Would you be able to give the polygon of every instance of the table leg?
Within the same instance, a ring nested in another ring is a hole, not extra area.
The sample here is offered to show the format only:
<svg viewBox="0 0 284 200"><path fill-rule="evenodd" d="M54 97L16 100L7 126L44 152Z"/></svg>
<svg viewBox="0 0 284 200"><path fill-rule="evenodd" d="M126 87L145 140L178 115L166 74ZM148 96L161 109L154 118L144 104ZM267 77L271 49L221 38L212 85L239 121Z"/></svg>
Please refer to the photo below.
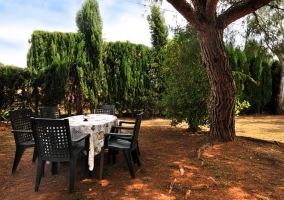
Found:
<svg viewBox="0 0 284 200"><path fill-rule="evenodd" d="M101 155L100 160L100 164L99 179L101 180L103 175L103 171L104 159L104 153L105 149L104 146L101 148L100 157Z"/></svg>

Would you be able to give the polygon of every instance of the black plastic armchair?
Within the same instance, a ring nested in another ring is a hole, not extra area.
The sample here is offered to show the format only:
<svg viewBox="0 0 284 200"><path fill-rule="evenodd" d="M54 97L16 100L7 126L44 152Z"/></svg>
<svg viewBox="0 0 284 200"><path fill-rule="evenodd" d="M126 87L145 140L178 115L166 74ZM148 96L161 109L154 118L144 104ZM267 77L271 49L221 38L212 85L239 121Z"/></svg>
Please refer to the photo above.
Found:
<svg viewBox="0 0 284 200"><path fill-rule="evenodd" d="M41 118L48 118L59 119L60 117L60 111L57 106L47 106L49 107L44 107L40 108L40 114Z"/></svg>
<svg viewBox="0 0 284 200"><path fill-rule="evenodd" d="M12 173L14 174L21 159L24 152L27 148L34 148L32 162L36 162L35 161L37 157L37 151L35 148L35 142L33 136L32 127L31 129L30 119L33 115L32 110L30 109L21 109L17 110L12 110L9 112L12 126L12 134L13 132L16 148L16 149L13 166L12 169Z"/></svg>
<svg viewBox="0 0 284 200"><path fill-rule="evenodd" d="M116 151L122 151L124 156L130 173L132 178L135 178L134 168L133 166L133 162L138 164L139 168L140 166L140 160L138 150L138 139L140 128L143 113L142 112L138 114L137 114L135 123L134 125L133 132L131 135L127 133L107 133L105 134L106 148L108 148L109 152L109 157L112 157L114 164L115 162ZM117 129L120 127L116 127Z"/></svg>
<svg viewBox="0 0 284 200"><path fill-rule="evenodd" d="M78 155L84 150L89 148L85 148L89 143L89 135L85 135L77 139L72 141L71 140L69 121L68 119L58 119L36 118L31 118L32 129L34 133L35 137L36 146L38 151L38 161L35 187L35 191L38 191L40 184L42 176L44 173L44 168L46 161L49 161L56 165L59 162L63 162L70 161L70 175L69 192L72 193L73 192L76 166ZM85 140L85 145L82 145L82 140ZM75 145L74 146L74 142L76 142L81 145ZM56 168L58 166L52 166L52 168ZM86 165L87 163L88 157L86 160Z"/></svg>
<svg viewBox="0 0 284 200"><path fill-rule="evenodd" d="M95 105L95 114L104 114L115 115L115 105Z"/></svg>
<svg viewBox="0 0 284 200"><path fill-rule="evenodd" d="M129 133L129 131L133 131L135 123L135 121L119 121L119 126L116 126L112 127L114 130L114 132L123 133ZM128 139L132 137L130 135L126 135L126 136L120 138L123 139L124 139L128 140L130 140ZM139 111L138 109L136 115L139 114L144 114L143 109L140 109ZM137 143L138 153L140 155L139 143L138 145ZM136 116L136 121L138 119ZM127 132L125 132L123 131L127 130Z"/></svg>

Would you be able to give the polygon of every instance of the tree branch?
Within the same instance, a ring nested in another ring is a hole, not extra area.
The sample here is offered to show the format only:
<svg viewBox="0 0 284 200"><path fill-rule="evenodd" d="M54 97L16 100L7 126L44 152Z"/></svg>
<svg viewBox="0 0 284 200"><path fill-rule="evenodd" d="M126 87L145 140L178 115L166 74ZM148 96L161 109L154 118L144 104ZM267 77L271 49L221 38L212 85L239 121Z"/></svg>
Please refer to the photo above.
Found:
<svg viewBox="0 0 284 200"><path fill-rule="evenodd" d="M219 28L225 28L230 24L238 19L239 19L247 15L248 14L255 12L255 11L263 6L268 5L268 3L272 2L274 0L248 0L246 1L241 1L234 4L228 9L218 17L218 25L222 27Z"/></svg>
<svg viewBox="0 0 284 200"><path fill-rule="evenodd" d="M284 8L281 8L277 5L268 4L269 7L279 10L284 11Z"/></svg>
<svg viewBox="0 0 284 200"><path fill-rule="evenodd" d="M195 27L197 27L199 23L198 19L197 18L196 12L192 6L185 0L178 0L180 1L174 0L167 0L168 2L169 3L184 17L189 23Z"/></svg>
<svg viewBox="0 0 284 200"><path fill-rule="evenodd" d="M205 10L206 4L206 0L202 1L198 0L192 0L192 2L194 6L195 10L201 11L199 10Z"/></svg>
<svg viewBox="0 0 284 200"><path fill-rule="evenodd" d="M263 21L256 12L253 12L253 14L255 17L257 23L256 23L260 28L264 34L266 39L265 38L265 42L268 48L273 52L273 48L268 41L269 41L270 36L269 35L268 31L262 26L260 25L264 22L260 23L260 19L261 20Z"/></svg>
<svg viewBox="0 0 284 200"><path fill-rule="evenodd" d="M205 12L206 10L206 14L209 19L214 19L216 16L216 9L218 1L219 0L208 0L207 3L206 8Z"/></svg>

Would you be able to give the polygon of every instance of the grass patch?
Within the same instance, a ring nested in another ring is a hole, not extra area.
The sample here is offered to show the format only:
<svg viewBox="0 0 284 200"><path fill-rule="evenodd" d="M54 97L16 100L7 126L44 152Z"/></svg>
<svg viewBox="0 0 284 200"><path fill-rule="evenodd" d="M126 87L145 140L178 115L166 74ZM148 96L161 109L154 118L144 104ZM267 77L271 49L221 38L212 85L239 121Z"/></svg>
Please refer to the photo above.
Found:
<svg viewBox="0 0 284 200"><path fill-rule="evenodd" d="M224 176L224 173L219 171L216 171L214 174L214 175L216 178L220 178L220 177Z"/></svg>

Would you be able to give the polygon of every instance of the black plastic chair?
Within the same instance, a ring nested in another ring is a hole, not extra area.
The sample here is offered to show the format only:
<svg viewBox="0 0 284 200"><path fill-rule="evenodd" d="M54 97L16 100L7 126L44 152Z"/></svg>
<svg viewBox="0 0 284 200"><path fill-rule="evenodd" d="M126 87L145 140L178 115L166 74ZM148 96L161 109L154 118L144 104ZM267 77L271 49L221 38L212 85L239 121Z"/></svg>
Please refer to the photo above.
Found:
<svg viewBox="0 0 284 200"><path fill-rule="evenodd" d="M104 114L115 115L115 105L95 105L95 114Z"/></svg>
<svg viewBox="0 0 284 200"><path fill-rule="evenodd" d="M114 164L115 162L116 151L122 151L126 161L129 170L132 178L135 178L135 175L133 166L133 162L138 164L138 168L139 167L141 166L140 161L138 150L138 139L140 128L142 117L143 112L137 114L135 124L134 126L132 136L128 133L105 133L105 139L107 147L109 150L109 158L111 155ZM117 130L120 127L116 127Z"/></svg>
<svg viewBox="0 0 284 200"><path fill-rule="evenodd" d="M30 109L20 109L18 110L11 110L9 113L12 126L12 133L13 133L16 146L16 149L14 161L12 169L12 173L14 174L24 152L27 148L34 148L32 162L36 162L35 161L37 157L37 151L35 148L35 142L33 136L32 127L31 129L30 119L33 115L32 110Z"/></svg>
<svg viewBox="0 0 284 200"><path fill-rule="evenodd" d="M60 111L57 106L47 106L49 107L44 107L40 108L40 114L41 118L46 118L59 119L60 117Z"/></svg>
<svg viewBox="0 0 284 200"><path fill-rule="evenodd" d="M72 193L73 192L76 167L77 160L78 156L83 150L87 149L86 144L88 147L89 141L89 134L72 141L71 140L69 121L68 119L59 119L37 118L31 118L32 129L34 133L35 137L36 146L38 150L38 161L35 187L35 191L38 191L40 184L41 179L44 172L45 161L49 161L53 163L52 169L57 169L57 163L69 161L70 163L70 175L69 192ZM85 141L85 145L81 144L84 139ZM75 142L81 145L74 145L74 141ZM87 163L88 157L85 164L89 165Z"/></svg>
<svg viewBox="0 0 284 200"><path fill-rule="evenodd" d="M127 133L122 130L132 130L134 129L135 121L119 121L119 126L116 126L112 127L114 130L114 132L125 133ZM138 111L137 109L136 115L142 113L143 115L143 109L139 109ZM131 139L131 136L128 136L128 135L124 137L121 137L121 139L124 139L129 140L130 137ZM138 153L140 155L139 143L138 145L137 143ZM123 125L125 124L128 126ZM136 119L137 121L137 116Z"/></svg>

